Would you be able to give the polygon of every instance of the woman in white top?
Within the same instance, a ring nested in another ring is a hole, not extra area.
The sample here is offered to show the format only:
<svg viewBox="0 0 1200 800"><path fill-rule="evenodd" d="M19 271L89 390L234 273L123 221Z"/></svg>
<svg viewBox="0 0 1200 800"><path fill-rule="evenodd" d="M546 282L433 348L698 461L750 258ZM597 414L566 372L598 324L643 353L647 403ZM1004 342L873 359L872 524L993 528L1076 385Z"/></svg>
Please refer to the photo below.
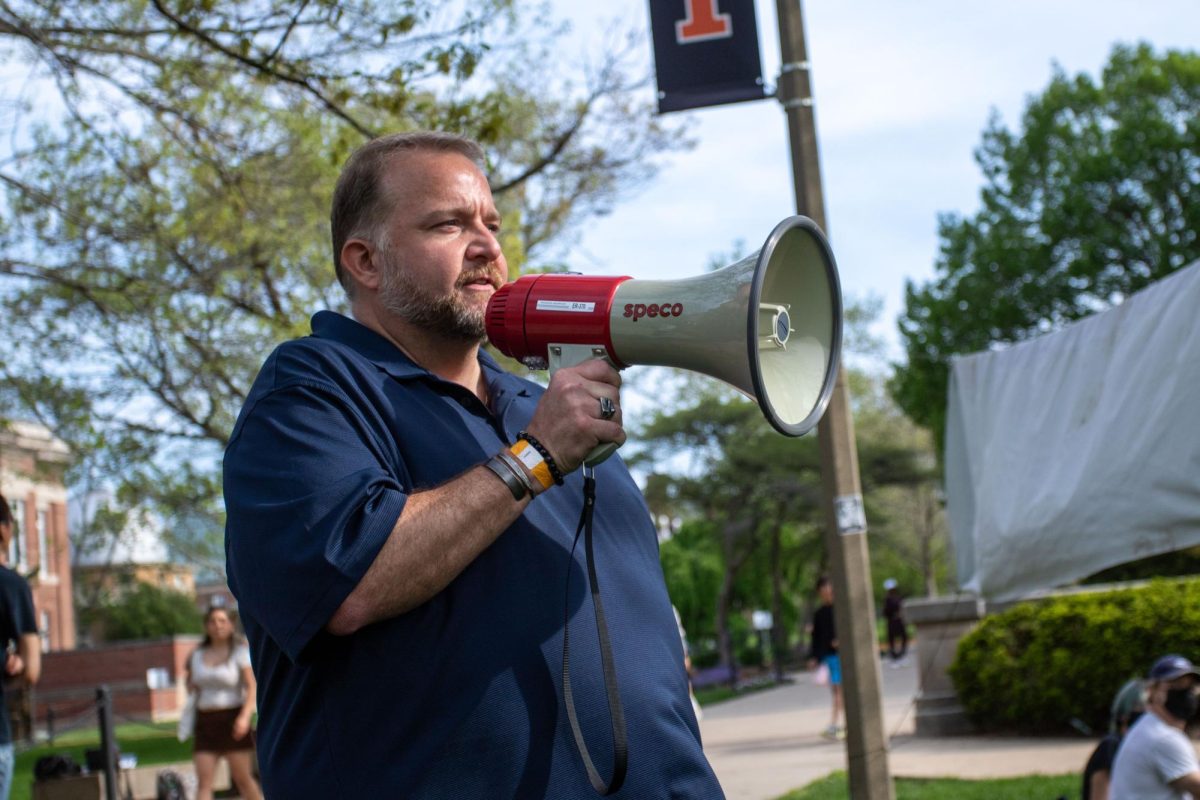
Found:
<svg viewBox="0 0 1200 800"><path fill-rule="evenodd" d="M244 800L261 800L263 795L252 771L254 744L251 728L251 718L255 708L255 683L247 647L241 637L236 635L232 619L224 607L211 607L204 617L205 639L188 659L188 689L196 695L194 761L198 784L197 800L212 800L215 768L220 757L227 758L233 782Z"/></svg>

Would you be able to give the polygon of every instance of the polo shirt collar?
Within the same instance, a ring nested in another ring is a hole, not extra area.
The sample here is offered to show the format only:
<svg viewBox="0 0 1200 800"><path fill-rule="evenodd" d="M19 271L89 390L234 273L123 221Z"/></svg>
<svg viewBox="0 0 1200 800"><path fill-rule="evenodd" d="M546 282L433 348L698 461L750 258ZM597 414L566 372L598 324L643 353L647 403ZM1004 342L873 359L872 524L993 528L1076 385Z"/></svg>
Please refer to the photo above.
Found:
<svg viewBox="0 0 1200 800"><path fill-rule="evenodd" d="M354 319L332 311L318 311L311 319L312 332L315 337L334 341L348 346L392 376L401 379L429 375L428 371L413 362L398 348L382 336Z"/></svg>
<svg viewBox="0 0 1200 800"><path fill-rule="evenodd" d="M420 377L437 377L414 362L390 341L352 318L333 311L323 310L313 315L311 322L313 336L347 345L390 375L400 380ZM518 379L499 365L486 350L480 348L478 358L485 373L485 379L494 392L501 388L514 389L525 397L528 393L523 386L514 386L509 383Z"/></svg>

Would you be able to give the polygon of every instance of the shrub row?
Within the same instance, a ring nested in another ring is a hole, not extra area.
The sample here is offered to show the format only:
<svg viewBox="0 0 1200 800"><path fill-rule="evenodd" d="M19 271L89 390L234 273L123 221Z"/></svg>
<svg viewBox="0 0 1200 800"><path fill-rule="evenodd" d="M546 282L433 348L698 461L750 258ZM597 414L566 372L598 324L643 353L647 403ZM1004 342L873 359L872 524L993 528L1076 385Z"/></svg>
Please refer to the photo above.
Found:
<svg viewBox="0 0 1200 800"><path fill-rule="evenodd" d="M1024 603L986 618L961 640L949 671L959 698L971 719L984 730L1029 733L1063 733L1077 728L1080 720L1096 732L1106 730L1112 696L1128 678L1144 675L1156 657L1173 651L1200 662L1200 579L1158 580L1135 588L1066 596Z"/></svg>

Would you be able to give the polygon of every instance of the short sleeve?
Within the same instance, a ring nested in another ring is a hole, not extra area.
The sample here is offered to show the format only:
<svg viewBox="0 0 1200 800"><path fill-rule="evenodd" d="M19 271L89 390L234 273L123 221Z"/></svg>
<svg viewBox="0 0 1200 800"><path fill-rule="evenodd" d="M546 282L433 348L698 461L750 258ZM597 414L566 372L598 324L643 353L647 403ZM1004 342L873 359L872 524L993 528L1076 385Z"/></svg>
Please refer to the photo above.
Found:
<svg viewBox="0 0 1200 800"><path fill-rule="evenodd" d="M228 574L240 606L255 619L293 661L298 661L309 642L319 633L365 573L392 530L407 499L404 474L399 473L379 432L380 423L368 419L333 385L303 383L282 387L266 394L242 414L224 458L224 484L227 515L226 546Z"/></svg>
<svg viewBox="0 0 1200 800"><path fill-rule="evenodd" d="M18 593L19 597L18 606L17 630L22 634L34 634L38 633L33 601L30 587L26 581L21 580L18 587Z"/></svg>
<svg viewBox="0 0 1200 800"><path fill-rule="evenodd" d="M236 663L239 670L251 667L251 660L248 646L242 644L237 647L234 654Z"/></svg>
<svg viewBox="0 0 1200 800"><path fill-rule="evenodd" d="M2 633L5 641L17 641L23 634L34 634L38 633L31 592L27 582L13 571L8 570L0 585L0 598L3 602L2 617Z"/></svg>
<svg viewBox="0 0 1200 800"><path fill-rule="evenodd" d="M1163 783L1167 784L1200 769L1195 751L1190 741L1185 736L1172 736L1168 739L1164 739L1156 758L1156 767Z"/></svg>

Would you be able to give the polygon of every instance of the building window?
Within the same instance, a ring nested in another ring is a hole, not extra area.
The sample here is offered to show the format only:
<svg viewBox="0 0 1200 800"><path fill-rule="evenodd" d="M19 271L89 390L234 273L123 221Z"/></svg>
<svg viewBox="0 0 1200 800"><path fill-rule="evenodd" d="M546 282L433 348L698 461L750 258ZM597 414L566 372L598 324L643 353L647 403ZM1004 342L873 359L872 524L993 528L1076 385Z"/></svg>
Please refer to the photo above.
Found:
<svg viewBox="0 0 1200 800"><path fill-rule="evenodd" d="M47 533L48 515L47 510L39 509L36 515L36 528L38 548L38 570L40 576L49 576L53 574L51 555L48 546L48 537Z"/></svg>
<svg viewBox="0 0 1200 800"><path fill-rule="evenodd" d="M9 546L9 554L8 563L11 568L23 571L26 567L26 549L24 545L25 505L24 500L15 499L10 501L12 515L14 522L12 539Z"/></svg>
<svg viewBox="0 0 1200 800"><path fill-rule="evenodd" d="M51 618L49 611L43 610L40 615L39 637L41 641L41 648L43 652L49 652L51 648L50 640Z"/></svg>

